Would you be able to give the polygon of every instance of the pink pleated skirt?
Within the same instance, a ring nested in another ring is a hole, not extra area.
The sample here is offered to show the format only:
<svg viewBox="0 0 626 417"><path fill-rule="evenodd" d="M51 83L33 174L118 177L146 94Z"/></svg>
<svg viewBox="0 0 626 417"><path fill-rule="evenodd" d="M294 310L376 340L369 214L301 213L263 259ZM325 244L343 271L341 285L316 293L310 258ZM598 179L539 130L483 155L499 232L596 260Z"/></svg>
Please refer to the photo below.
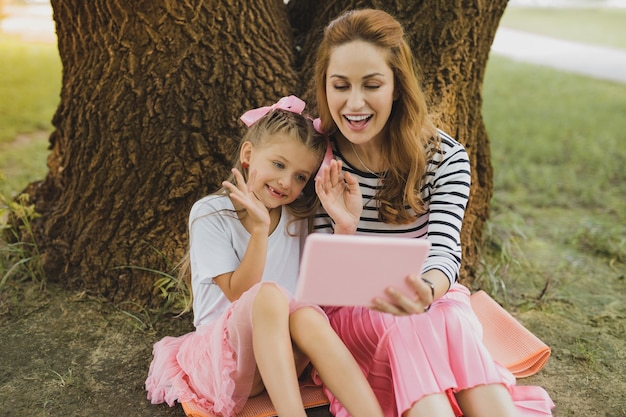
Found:
<svg viewBox="0 0 626 417"><path fill-rule="evenodd" d="M432 305L428 313L405 316L396 316L358 307L328 308L327 311L331 324L354 356L373 389L387 417L400 416L425 395L446 392L458 417L462 415L454 397L455 392L485 384L503 384L509 389L521 417L551 416L554 405L547 392L540 387L515 386L515 378L507 369L495 362L482 342L482 328L470 305L470 290L456 283L447 294ZM331 401L331 411L335 417L348 417L348 413L327 389L326 392Z"/></svg>
<svg viewBox="0 0 626 417"><path fill-rule="evenodd" d="M237 301L233 302L220 318L208 325L199 327L193 332L177 337L165 337L153 346L153 357L145 384L148 399L154 404L165 403L173 407L176 402L192 402L211 413L227 417L234 415L242 409L250 394L256 371L256 365L252 345L252 305L257 294L262 285L277 285L272 282L264 282L254 286L243 294ZM296 303L291 296L283 290L290 304L290 313L302 307L312 307L324 314L318 307Z"/></svg>

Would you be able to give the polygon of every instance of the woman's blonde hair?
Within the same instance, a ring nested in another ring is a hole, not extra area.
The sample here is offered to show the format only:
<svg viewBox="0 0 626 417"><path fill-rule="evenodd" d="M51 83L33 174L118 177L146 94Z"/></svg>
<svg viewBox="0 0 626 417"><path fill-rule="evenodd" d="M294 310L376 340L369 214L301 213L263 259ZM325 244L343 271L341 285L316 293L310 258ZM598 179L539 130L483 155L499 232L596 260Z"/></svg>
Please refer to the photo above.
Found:
<svg viewBox="0 0 626 417"><path fill-rule="evenodd" d="M247 182L248 176L248 168L243 167L240 160L240 154L241 148L245 142L250 142L257 148L269 145L277 135L290 137L317 155L318 159L318 166L321 165L327 146L327 140L325 136L315 131L312 120L306 116L286 110L274 109L260 119L250 127L240 141L239 145L232 159L232 166L240 171ZM298 198L285 207L291 212L296 220L309 219L309 230L312 230L312 216L318 210L320 203L315 190L314 179L315 175L312 175ZM190 295L184 312L190 311L193 303L193 297L191 283L190 255L188 250L179 265L178 279L180 283L184 284ZM229 191L222 187L212 194L227 196ZM237 183L232 173L227 180L232 183ZM238 214L229 212L229 216Z"/></svg>
<svg viewBox="0 0 626 417"><path fill-rule="evenodd" d="M379 219L388 223L401 224L414 220L416 216L410 212L409 208L413 209L417 215L424 213L424 205L420 193L428 161L439 148L440 139L436 129L429 118L425 96L419 84L418 71L412 53L404 36L404 31L400 23L384 11L371 9L348 11L332 21L325 29L323 39L318 49L314 71L314 78L316 85L316 98L323 131L329 134L337 129L331 115L327 100L326 83L327 70L331 55L335 48L353 41L365 41L375 46L386 54L386 62L393 72L396 98L387 125L389 139L382 144L382 153L387 169L384 184L377 192L376 197L379 204Z"/></svg>

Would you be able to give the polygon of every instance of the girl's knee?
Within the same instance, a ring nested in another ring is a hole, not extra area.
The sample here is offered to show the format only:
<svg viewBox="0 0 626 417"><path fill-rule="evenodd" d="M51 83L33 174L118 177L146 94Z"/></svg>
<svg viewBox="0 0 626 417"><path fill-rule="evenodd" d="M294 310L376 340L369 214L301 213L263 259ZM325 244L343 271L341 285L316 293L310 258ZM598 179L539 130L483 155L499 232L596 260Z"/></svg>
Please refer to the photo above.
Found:
<svg viewBox="0 0 626 417"><path fill-rule="evenodd" d="M268 312L273 311L277 313L282 312L288 315L289 307L289 299L281 289L275 285L270 283L261 283L254 300L254 309L257 310L261 309Z"/></svg>
<svg viewBox="0 0 626 417"><path fill-rule="evenodd" d="M338 338L325 315L313 307L303 307L292 312L289 318L290 329L293 337L300 342L307 342L324 340L328 341L331 338Z"/></svg>
<svg viewBox="0 0 626 417"><path fill-rule="evenodd" d="M261 297L270 299L276 301L284 302L288 302L288 298L282 289L275 284L271 282L260 282L259 287L256 298Z"/></svg>
<svg viewBox="0 0 626 417"><path fill-rule="evenodd" d="M306 306L297 309L291 313L290 318L291 322L295 324L306 325L308 324L313 325L317 324L322 323L329 326L327 318L315 308L310 306Z"/></svg>

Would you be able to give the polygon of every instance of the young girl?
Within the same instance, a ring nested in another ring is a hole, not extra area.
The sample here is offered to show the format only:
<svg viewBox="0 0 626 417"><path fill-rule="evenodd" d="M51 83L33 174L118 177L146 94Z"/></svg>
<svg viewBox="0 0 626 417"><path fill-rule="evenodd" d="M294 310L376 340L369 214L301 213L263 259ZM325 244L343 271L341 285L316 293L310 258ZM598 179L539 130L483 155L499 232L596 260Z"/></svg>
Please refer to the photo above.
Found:
<svg viewBox="0 0 626 417"><path fill-rule="evenodd" d="M553 403L541 387L516 387L513 375L493 360L481 340L481 326L471 308L468 289L456 283L461 261L460 231L470 189L470 167L467 153L460 143L434 127L430 121L411 52L400 24L388 14L379 10L359 10L346 13L328 24L318 51L314 76L322 130L330 136L335 160L321 169L316 189L326 213L318 217L316 228L320 231L339 233L383 234L431 240L431 250L420 279L413 275L408 278L416 293L405 297L392 288L388 291L394 302L375 300L373 309L349 307L326 309L331 324L354 355L375 392L386 416L424 417L481 416L550 416ZM338 417L346 416L348 412L337 401L331 401L331 412Z"/></svg>
<svg viewBox="0 0 626 417"><path fill-rule="evenodd" d="M299 389L298 378L310 361L328 387L354 416L383 416L382 412L371 389L350 354L330 326L324 313L316 306L296 304L293 300L301 248L309 229L307 218L318 206L312 179L319 167L326 148L326 140L314 132L311 120L303 116L304 102L291 95L271 106L249 111L241 117L250 128L241 143L233 174L219 191L196 202L191 210L189 222L191 280L195 331L177 338L166 337L155 344L146 387L151 403L194 402L211 413L228 417L240 411L248 398L266 390L279 416L306 416Z"/></svg>

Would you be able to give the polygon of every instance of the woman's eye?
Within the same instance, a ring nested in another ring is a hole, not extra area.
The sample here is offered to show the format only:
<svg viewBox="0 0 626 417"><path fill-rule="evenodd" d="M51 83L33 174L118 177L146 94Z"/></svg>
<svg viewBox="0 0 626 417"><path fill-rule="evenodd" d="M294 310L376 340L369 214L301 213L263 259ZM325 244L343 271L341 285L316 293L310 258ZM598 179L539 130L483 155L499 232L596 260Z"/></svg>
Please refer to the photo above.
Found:
<svg viewBox="0 0 626 417"><path fill-rule="evenodd" d="M376 89L380 88L380 85L377 84L373 85L375 84L370 84L365 86L366 89Z"/></svg>
<svg viewBox="0 0 626 417"><path fill-rule="evenodd" d="M336 85L335 84L334 89L342 91L343 90L347 90L349 87L347 85L343 85L344 84L340 85Z"/></svg>

